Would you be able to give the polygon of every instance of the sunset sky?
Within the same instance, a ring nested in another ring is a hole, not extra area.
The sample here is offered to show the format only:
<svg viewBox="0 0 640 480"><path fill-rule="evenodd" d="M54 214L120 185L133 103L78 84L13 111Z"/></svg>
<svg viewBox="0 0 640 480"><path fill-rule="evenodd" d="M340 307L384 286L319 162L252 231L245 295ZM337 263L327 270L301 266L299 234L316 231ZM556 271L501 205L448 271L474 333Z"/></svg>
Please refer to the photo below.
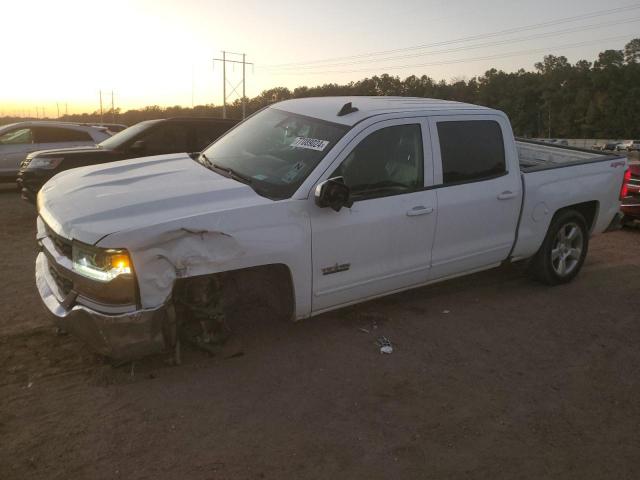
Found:
<svg viewBox="0 0 640 480"><path fill-rule="evenodd" d="M572 62L582 58L592 60L606 48L620 49L632 38L640 36L640 3L627 1L570 0L456 0L336 1L332 0L296 2L289 1L139 0L98 2L69 0L43 1L20 0L3 4L0 10L0 44L2 48L0 75L0 115L28 114L44 108L48 117L56 117L56 101L63 114L65 103L71 114L98 109L98 91L102 88L105 106L109 106L114 89L116 106L125 109L153 105L186 105L222 102L222 66L211 61L224 50L247 53L247 60L256 64L247 69L247 96L253 96L273 86L315 85L330 82L342 83L385 72L403 77L426 74L436 79L470 78L492 67L512 71L522 67L528 69L546 53L566 55ZM228 68L231 83L238 84L241 68ZM560 23L536 26L560 19L568 19Z"/></svg>

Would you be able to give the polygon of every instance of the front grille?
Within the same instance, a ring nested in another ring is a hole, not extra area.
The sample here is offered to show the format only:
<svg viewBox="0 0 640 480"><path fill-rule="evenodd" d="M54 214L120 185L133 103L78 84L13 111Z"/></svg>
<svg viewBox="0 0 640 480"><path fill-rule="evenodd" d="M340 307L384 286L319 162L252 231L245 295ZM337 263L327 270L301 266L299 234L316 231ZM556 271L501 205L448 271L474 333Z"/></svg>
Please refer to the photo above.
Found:
<svg viewBox="0 0 640 480"><path fill-rule="evenodd" d="M56 269L49 265L49 271L53 279L60 290L65 296L69 294L73 287L73 281L62 276L59 273Z"/></svg>
<svg viewBox="0 0 640 480"><path fill-rule="evenodd" d="M72 258L72 242L66 238L62 237L52 230L49 226L45 224L47 235L53 242L57 251L61 254L70 259Z"/></svg>

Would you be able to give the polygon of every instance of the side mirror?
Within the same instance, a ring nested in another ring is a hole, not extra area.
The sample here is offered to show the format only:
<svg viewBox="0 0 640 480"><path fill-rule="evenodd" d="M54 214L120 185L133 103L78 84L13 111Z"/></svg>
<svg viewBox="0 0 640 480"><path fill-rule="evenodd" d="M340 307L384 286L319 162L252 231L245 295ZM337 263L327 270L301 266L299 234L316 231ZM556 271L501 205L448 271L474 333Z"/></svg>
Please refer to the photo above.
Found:
<svg viewBox="0 0 640 480"><path fill-rule="evenodd" d="M345 185L343 177L334 177L336 178L329 179L317 185L315 191L315 204L322 208L329 207L338 212L343 207L350 207L354 204L350 197L350 191L349 186Z"/></svg>
<svg viewBox="0 0 640 480"><path fill-rule="evenodd" d="M137 140L129 147L129 151L133 153L141 153L145 151L146 149L146 144L144 140Z"/></svg>

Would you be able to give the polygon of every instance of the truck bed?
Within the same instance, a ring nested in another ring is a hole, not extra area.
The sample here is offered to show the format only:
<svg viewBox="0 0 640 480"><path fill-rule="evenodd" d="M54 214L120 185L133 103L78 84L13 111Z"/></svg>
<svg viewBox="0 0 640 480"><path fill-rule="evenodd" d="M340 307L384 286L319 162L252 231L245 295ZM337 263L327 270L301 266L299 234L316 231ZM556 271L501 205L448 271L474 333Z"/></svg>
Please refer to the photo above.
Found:
<svg viewBox="0 0 640 480"><path fill-rule="evenodd" d="M561 145L556 145L535 141L523 139L516 139L516 143L521 171L525 173L582 164L604 161L609 161L621 155L618 155L605 153Z"/></svg>

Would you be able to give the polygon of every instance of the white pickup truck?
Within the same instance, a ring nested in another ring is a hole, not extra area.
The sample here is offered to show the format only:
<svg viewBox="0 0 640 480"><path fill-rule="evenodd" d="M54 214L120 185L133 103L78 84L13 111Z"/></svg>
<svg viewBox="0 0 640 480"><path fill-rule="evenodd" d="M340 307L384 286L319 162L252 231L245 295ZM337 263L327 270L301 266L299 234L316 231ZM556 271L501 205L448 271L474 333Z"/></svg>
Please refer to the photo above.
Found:
<svg viewBox="0 0 640 480"><path fill-rule="evenodd" d="M38 196L38 241L42 248L36 263L36 279L41 298L59 326L81 337L103 355L122 360L167 350L179 344L180 329L203 330L237 303L262 301L281 316L299 319L399 291L498 266L503 262L529 259L534 276L551 285L571 281L584 263L590 236L612 229L619 220L620 195L627 166L626 158L565 147L515 140L507 117L503 112L468 104L419 98L339 97L288 100L263 109L225 134L198 156L172 154L75 169L60 173L45 185Z"/></svg>

